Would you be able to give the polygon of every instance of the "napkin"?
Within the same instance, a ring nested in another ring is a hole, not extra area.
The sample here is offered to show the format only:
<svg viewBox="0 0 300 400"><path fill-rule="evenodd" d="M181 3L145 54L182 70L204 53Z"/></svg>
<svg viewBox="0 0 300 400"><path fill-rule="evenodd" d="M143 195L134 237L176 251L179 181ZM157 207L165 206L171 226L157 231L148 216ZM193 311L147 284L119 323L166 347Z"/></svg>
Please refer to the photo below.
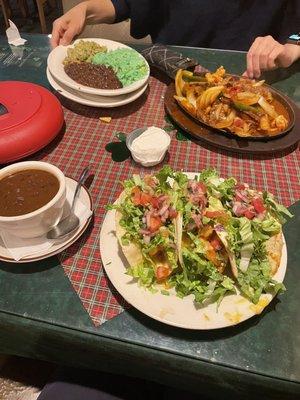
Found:
<svg viewBox="0 0 300 400"><path fill-rule="evenodd" d="M30 239L25 239L17 237L14 235L7 232L1 231L0 235L5 246L8 251L13 258L17 261L26 256L32 256L38 253L47 251L55 244L67 239L63 238L64 239L51 240L46 238L46 235ZM75 207L74 212L78 217L80 221L80 225L81 227L92 214L92 211L85 205L80 201L80 198L78 198ZM74 190L67 186L66 193L66 202L62 218L66 217L69 213L70 207L74 194Z"/></svg>
<svg viewBox="0 0 300 400"><path fill-rule="evenodd" d="M141 51L141 53L146 59L150 65L154 66L159 69L166 73L170 78L174 79L179 68L180 69L187 69L194 70L195 66L197 73L209 72L208 70L200 65L197 60L186 57L179 53L169 49L165 46L160 44L155 44L149 47L148 47Z"/></svg>
<svg viewBox="0 0 300 400"><path fill-rule="evenodd" d="M20 46L24 44L27 40L20 37L20 34L18 29L16 25L10 20L9 19L9 23L10 27L6 30L6 34L8 39L8 43L14 46Z"/></svg>

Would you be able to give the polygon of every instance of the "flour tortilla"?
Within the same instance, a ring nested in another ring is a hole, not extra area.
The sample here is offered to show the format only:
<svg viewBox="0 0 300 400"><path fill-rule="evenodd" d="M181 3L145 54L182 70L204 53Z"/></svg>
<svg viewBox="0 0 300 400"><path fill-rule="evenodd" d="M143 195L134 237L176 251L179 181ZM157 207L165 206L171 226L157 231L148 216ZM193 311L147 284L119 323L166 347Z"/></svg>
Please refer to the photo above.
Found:
<svg viewBox="0 0 300 400"><path fill-rule="evenodd" d="M123 252L123 253L127 260L130 266L134 266L142 263L144 259L140 246L133 242L132 242L127 245L122 245L122 238L126 231L120 224L120 221L122 217L122 213L120 211L116 211L115 215L116 233L117 238ZM181 241L178 239L180 234L180 227L182 223L182 216L180 220L180 213L174 221L175 225L175 243L177 250L177 258L179 253L178 249L180 245ZM119 204L124 200L126 195L124 190L120 195L116 203Z"/></svg>
<svg viewBox="0 0 300 400"><path fill-rule="evenodd" d="M283 244L283 240L282 231L279 232L279 233L273 236L266 242L266 246L267 256L270 264L271 270L271 274L273 277L276 273L280 265L282 253ZM227 251L229 255L229 258L233 275L236 279L238 276L238 269L237 267L235 258L233 254L227 249Z"/></svg>
<svg viewBox="0 0 300 400"><path fill-rule="evenodd" d="M272 277L276 273L280 265L281 258L282 254L283 242L283 238L282 231L279 232L279 233L271 237L266 243L266 248L268 257L270 264Z"/></svg>
<svg viewBox="0 0 300 400"><path fill-rule="evenodd" d="M122 244L122 237L126 232L126 230L120 225L120 221L122 217L122 213L118 211L117 210L115 215L116 231L116 235L119 243L122 249L123 253L127 260L130 266L134 266L139 264L139 263L143 262L143 256L141 250L139 246L132 242L126 246ZM123 191L119 197L117 201L118 204L122 203L125 197L125 191Z"/></svg>

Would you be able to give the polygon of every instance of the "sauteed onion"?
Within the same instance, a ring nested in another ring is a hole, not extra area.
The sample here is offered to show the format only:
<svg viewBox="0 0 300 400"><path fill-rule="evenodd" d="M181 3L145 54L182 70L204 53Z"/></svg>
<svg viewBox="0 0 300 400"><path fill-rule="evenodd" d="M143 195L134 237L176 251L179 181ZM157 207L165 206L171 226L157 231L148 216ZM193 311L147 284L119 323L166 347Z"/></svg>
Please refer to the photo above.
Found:
<svg viewBox="0 0 300 400"><path fill-rule="evenodd" d="M244 137L259 136L274 136L284 131L288 126L289 122L287 118L280 110L276 109L276 103L270 90L264 85L264 81L257 81L242 77L228 75L223 67L219 67L214 73L206 73L205 76L198 76L189 71L180 69L177 73L175 81L176 92L175 99L185 110L198 120L207 124L214 128L225 130L235 135Z"/></svg>

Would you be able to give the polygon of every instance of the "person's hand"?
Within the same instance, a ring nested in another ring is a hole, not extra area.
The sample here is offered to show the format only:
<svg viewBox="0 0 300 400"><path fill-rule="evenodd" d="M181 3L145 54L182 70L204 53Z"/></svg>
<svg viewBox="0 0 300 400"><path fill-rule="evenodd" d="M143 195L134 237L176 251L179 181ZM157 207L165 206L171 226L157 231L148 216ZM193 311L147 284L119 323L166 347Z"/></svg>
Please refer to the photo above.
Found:
<svg viewBox="0 0 300 400"><path fill-rule="evenodd" d="M70 10L65 14L59 18L54 21L53 25L52 36L50 42L53 48L59 45L67 45L71 43L72 39L82 31L84 27L86 19L86 13L87 11L85 2L79 4Z"/></svg>
<svg viewBox="0 0 300 400"><path fill-rule="evenodd" d="M287 67L289 66L300 57L300 46L292 44L287 44L283 45L278 42L271 36L264 37L257 37L251 46L247 54L247 69L243 75L249 77L250 79L255 78L259 78L263 71L275 69L279 67Z"/></svg>

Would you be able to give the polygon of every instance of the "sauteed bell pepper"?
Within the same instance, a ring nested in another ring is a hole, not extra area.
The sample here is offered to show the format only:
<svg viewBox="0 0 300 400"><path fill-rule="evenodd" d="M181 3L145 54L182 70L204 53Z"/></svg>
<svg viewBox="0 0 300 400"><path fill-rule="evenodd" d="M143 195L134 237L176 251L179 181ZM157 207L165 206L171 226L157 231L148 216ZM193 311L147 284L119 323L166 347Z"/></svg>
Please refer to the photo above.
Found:
<svg viewBox="0 0 300 400"><path fill-rule="evenodd" d="M247 105L244 104L239 102L233 101L233 104L235 108L239 111L247 111L257 113L258 111L258 109L257 108L253 106Z"/></svg>

